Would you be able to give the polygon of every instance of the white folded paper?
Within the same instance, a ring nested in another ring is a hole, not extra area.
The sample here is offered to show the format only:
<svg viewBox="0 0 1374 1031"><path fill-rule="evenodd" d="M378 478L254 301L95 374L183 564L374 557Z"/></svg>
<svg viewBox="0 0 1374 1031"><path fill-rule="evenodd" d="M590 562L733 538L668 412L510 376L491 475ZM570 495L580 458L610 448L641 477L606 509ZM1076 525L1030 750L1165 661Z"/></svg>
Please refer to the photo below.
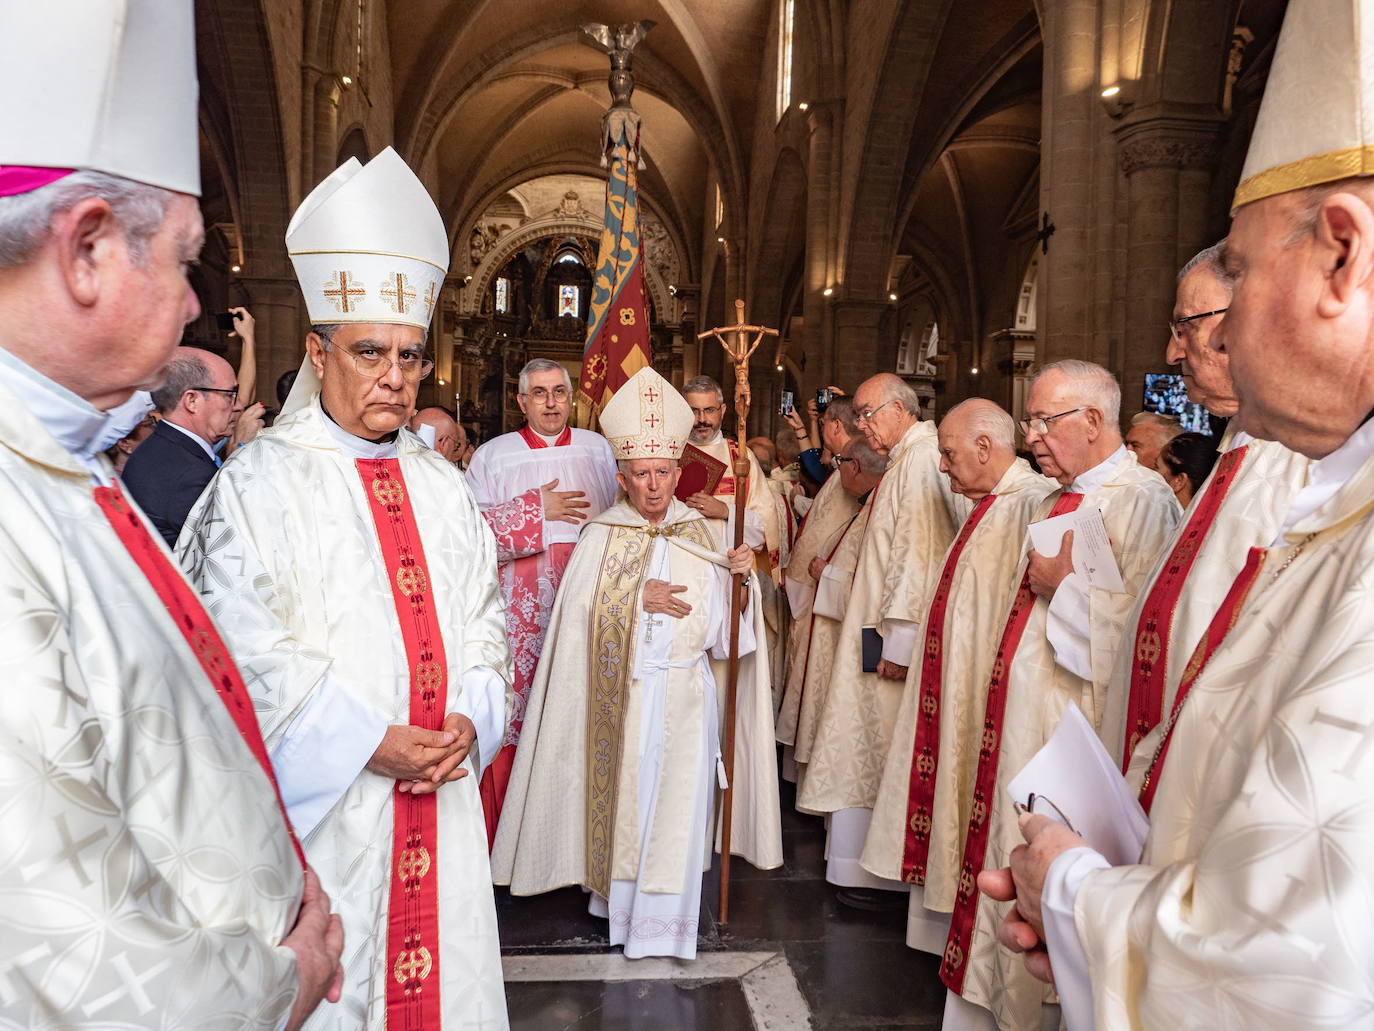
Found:
<svg viewBox="0 0 1374 1031"><path fill-rule="evenodd" d="M417 436L431 449L435 448L437 436L437 431L435 426L428 424L422 424L416 431Z"/></svg>
<svg viewBox="0 0 1374 1031"><path fill-rule="evenodd" d="M1006 786L1012 801L1069 826L1113 865L1128 865L1138 863L1149 826L1147 818L1136 797L1085 717L1074 703L1070 702L1051 738Z"/></svg>
<svg viewBox="0 0 1374 1031"><path fill-rule="evenodd" d="M818 583L812 609L814 614L838 621L843 621L853 576L851 572L832 564L827 564Z"/></svg>
<svg viewBox="0 0 1374 1031"><path fill-rule="evenodd" d="M1084 577L1090 586L1117 593L1125 590L1100 510L1095 506L1088 506L1063 515L1028 524L1033 549L1048 558L1058 555L1065 532L1073 530L1072 555L1074 571Z"/></svg>
<svg viewBox="0 0 1374 1031"><path fill-rule="evenodd" d="M816 591L814 586L800 583L790 577L784 577L784 586L791 615L794 620L804 619L811 613L812 605Z"/></svg>

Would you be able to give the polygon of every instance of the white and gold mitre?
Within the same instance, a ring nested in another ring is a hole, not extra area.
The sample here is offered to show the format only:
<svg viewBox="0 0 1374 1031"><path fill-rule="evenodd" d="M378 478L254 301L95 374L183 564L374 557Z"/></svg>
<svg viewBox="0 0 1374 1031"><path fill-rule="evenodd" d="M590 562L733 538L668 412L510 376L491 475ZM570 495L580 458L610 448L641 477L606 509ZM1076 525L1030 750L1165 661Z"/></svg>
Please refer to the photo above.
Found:
<svg viewBox="0 0 1374 1031"><path fill-rule="evenodd" d="M1374 174L1374 0L1296 0L1289 4L1232 209L1274 195L1350 177Z"/></svg>
<svg viewBox="0 0 1374 1031"><path fill-rule="evenodd" d="M200 194L197 75L192 0L43 0L0 3L0 94L10 98L0 106L0 166L93 170L188 194Z"/></svg>
<svg viewBox="0 0 1374 1031"><path fill-rule="evenodd" d="M400 156L389 146L364 166L353 158L338 168L308 195L290 220L285 240L313 324L354 323L402 324L428 329L449 262L449 247L443 220L427 190Z"/></svg>
<svg viewBox="0 0 1374 1031"><path fill-rule="evenodd" d="M675 460L680 456L693 424L693 415L687 403L668 381L649 367L641 369L616 391L600 414L600 426L617 460L666 457Z"/></svg>

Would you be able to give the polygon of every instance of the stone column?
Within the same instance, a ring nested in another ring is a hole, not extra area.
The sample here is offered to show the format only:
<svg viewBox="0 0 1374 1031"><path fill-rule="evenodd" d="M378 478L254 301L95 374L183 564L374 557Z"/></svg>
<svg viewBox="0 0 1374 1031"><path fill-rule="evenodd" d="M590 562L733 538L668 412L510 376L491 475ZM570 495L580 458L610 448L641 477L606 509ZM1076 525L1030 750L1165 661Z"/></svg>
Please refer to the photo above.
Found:
<svg viewBox="0 0 1374 1031"><path fill-rule="evenodd" d="M852 393L863 380L880 371L892 371L892 354L882 347L880 337L883 320L891 307L887 302L879 300L855 300L840 300L830 305L830 314L834 329L833 348L833 382Z"/></svg>
<svg viewBox="0 0 1374 1031"><path fill-rule="evenodd" d="M1126 178L1129 201L1126 249L1126 312L1120 373L1123 392L1123 418L1140 409L1145 373L1170 371L1164 360L1168 322L1173 308L1177 271L1182 261L1205 245L1206 223L1204 218L1222 124L1219 118L1198 117L1177 109L1174 113L1135 118L1118 129L1120 168Z"/></svg>
<svg viewBox="0 0 1374 1031"><path fill-rule="evenodd" d="M807 210L804 281L802 304L803 326L801 350L807 357L805 378L799 385L803 397L833 381L833 353L826 346L826 300L822 292L829 284L832 273L830 227L834 109L833 102L815 102L808 111Z"/></svg>
<svg viewBox="0 0 1374 1031"><path fill-rule="evenodd" d="M338 103L342 88L334 75L321 74L316 82L313 94L313 107L312 132L313 152L310 162L314 175L306 189L312 189L335 169L338 145Z"/></svg>

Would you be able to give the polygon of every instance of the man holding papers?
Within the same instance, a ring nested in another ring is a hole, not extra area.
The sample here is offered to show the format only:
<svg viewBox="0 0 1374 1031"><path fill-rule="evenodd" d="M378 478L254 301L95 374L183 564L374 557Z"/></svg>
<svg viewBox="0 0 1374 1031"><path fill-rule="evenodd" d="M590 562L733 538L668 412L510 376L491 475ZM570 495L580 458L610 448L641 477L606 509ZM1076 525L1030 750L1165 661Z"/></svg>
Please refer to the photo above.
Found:
<svg viewBox="0 0 1374 1031"><path fill-rule="evenodd" d="M941 951L956 892L978 754L984 699L1022 549L1026 523L1055 485L1016 457L1013 418L991 401L973 398L951 409L938 428L940 467L954 491L976 504L944 557L924 616L923 637L912 660L861 863L872 874L914 884L909 905L908 943L918 948L935 927L934 951Z"/></svg>
<svg viewBox="0 0 1374 1031"><path fill-rule="evenodd" d="M984 719L954 910L940 973L949 990L945 1027L962 1027L1041 1028L1042 1004L1052 998L1046 986L1033 980L1016 957L998 947L996 934L1005 906L979 894L974 881L981 869L1001 866L1021 838L1005 785L1047 741L1068 702L1076 703L1094 727L1098 725L1124 622L1137 592L1181 514L1175 498L1156 472L1141 467L1122 443L1118 427L1120 391L1110 372L1090 362L1067 360L1045 366L1031 383L1022 431L1042 470L1063 485L1037 507L1036 521L1076 513L1075 528L1035 547L1028 541L986 689ZM1111 548L1100 548L1104 535Z"/></svg>
<svg viewBox="0 0 1374 1031"><path fill-rule="evenodd" d="M1374 748L1374 701L1369 672L1374 662L1374 363L1374 180L1370 179L1374 124L1358 115L1374 105L1374 4L1368 0L1306 0L1289 6L1240 183L1224 261L1237 287L1212 345L1228 354L1244 431L1278 441L1314 460L1273 541L1252 550L1193 656L1166 720L1139 745L1129 776L1150 816L1150 834L1138 862L1115 866L1053 820L1032 816L1023 828L1032 845L1011 855L1018 919L1002 927L1002 940L1030 953L1035 970L1064 984L1089 982L1097 1029L1366 1027L1374 1010L1374 939L1371 932ZM1012 879L1002 870L984 877L983 889L1010 899Z"/></svg>

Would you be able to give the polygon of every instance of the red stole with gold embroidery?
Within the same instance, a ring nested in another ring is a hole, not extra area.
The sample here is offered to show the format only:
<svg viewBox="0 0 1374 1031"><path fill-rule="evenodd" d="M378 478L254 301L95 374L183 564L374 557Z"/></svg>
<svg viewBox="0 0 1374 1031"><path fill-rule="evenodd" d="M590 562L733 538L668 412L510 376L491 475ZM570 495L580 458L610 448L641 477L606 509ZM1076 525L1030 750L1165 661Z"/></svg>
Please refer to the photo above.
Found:
<svg viewBox="0 0 1374 1031"><path fill-rule="evenodd" d="M979 761L954 911L940 970L942 980L951 991L961 995L979 895L975 879L983 867L990 830L990 816L995 794L1010 669L1037 598L1030 588L1028 570L1020 584L1005 626L988 686ZM1046 518L1053 518L1076 510L1083 501L1084 494L1062 493Z"/></svg>
<svg viewBox="0 0 1374 1031"><path fill-rule="evenodd" d="M1266 554L1265 548L1251 547L1246 563L1232 585L1190 658L1180 682L1170 717L1170 721L1146 772L1139 797L1142 808L1149 814L1178 715L1191 688L1236 621L1243 605L1260 574Z"/></svg>
<svg viewBox="0 0 1374 1031"><path fill-rule="evenodd" d="M938 770L939 712L943 667L943 639L950 587L960 558L969 539L996 499L996 494L988 494L978 502L966 520L947 558L926 616L926 645L920 674L915 733L910 774L902 878L909 883L924 884L928 857L936 775Z"/></svg>
<svg viewBox="0 0 1374 1031"><path fill-rule="evenodd" d="M217 630L194 592L154 540L140 517L129 505L118 486L94 488L94 499L119 539L160 599L226 708L240 735L262 769L271 785L293 846L303 868L307 865L304 854L286 811L249 694L238 669Z"/></svg>
<svg viewBox="0 0 1374 1031"><path fill-rule="evenodd" d="M1123 757L1123 771L1128 767L1134 747L1160 721L1171 641L1174 612L1205 538L1243 461L1248 446L1241 446L1226 453L1219 461L1214 475L1141 607L1133 649Z"/></svg>
<svg viewBox="0 0 1374 1031"><path fill-rule="evenodd" d="M387 979L386 1022L390 1031L420 1031L441 1027L438 898L437 802L435 793L416 795L393 789L393 834L386 957L391 975ZM441 730L445 712L448 674L444 647L420 536L397 459L365 460L355 461L375 526L411 673L409 723L427 730Z"/></svg>

